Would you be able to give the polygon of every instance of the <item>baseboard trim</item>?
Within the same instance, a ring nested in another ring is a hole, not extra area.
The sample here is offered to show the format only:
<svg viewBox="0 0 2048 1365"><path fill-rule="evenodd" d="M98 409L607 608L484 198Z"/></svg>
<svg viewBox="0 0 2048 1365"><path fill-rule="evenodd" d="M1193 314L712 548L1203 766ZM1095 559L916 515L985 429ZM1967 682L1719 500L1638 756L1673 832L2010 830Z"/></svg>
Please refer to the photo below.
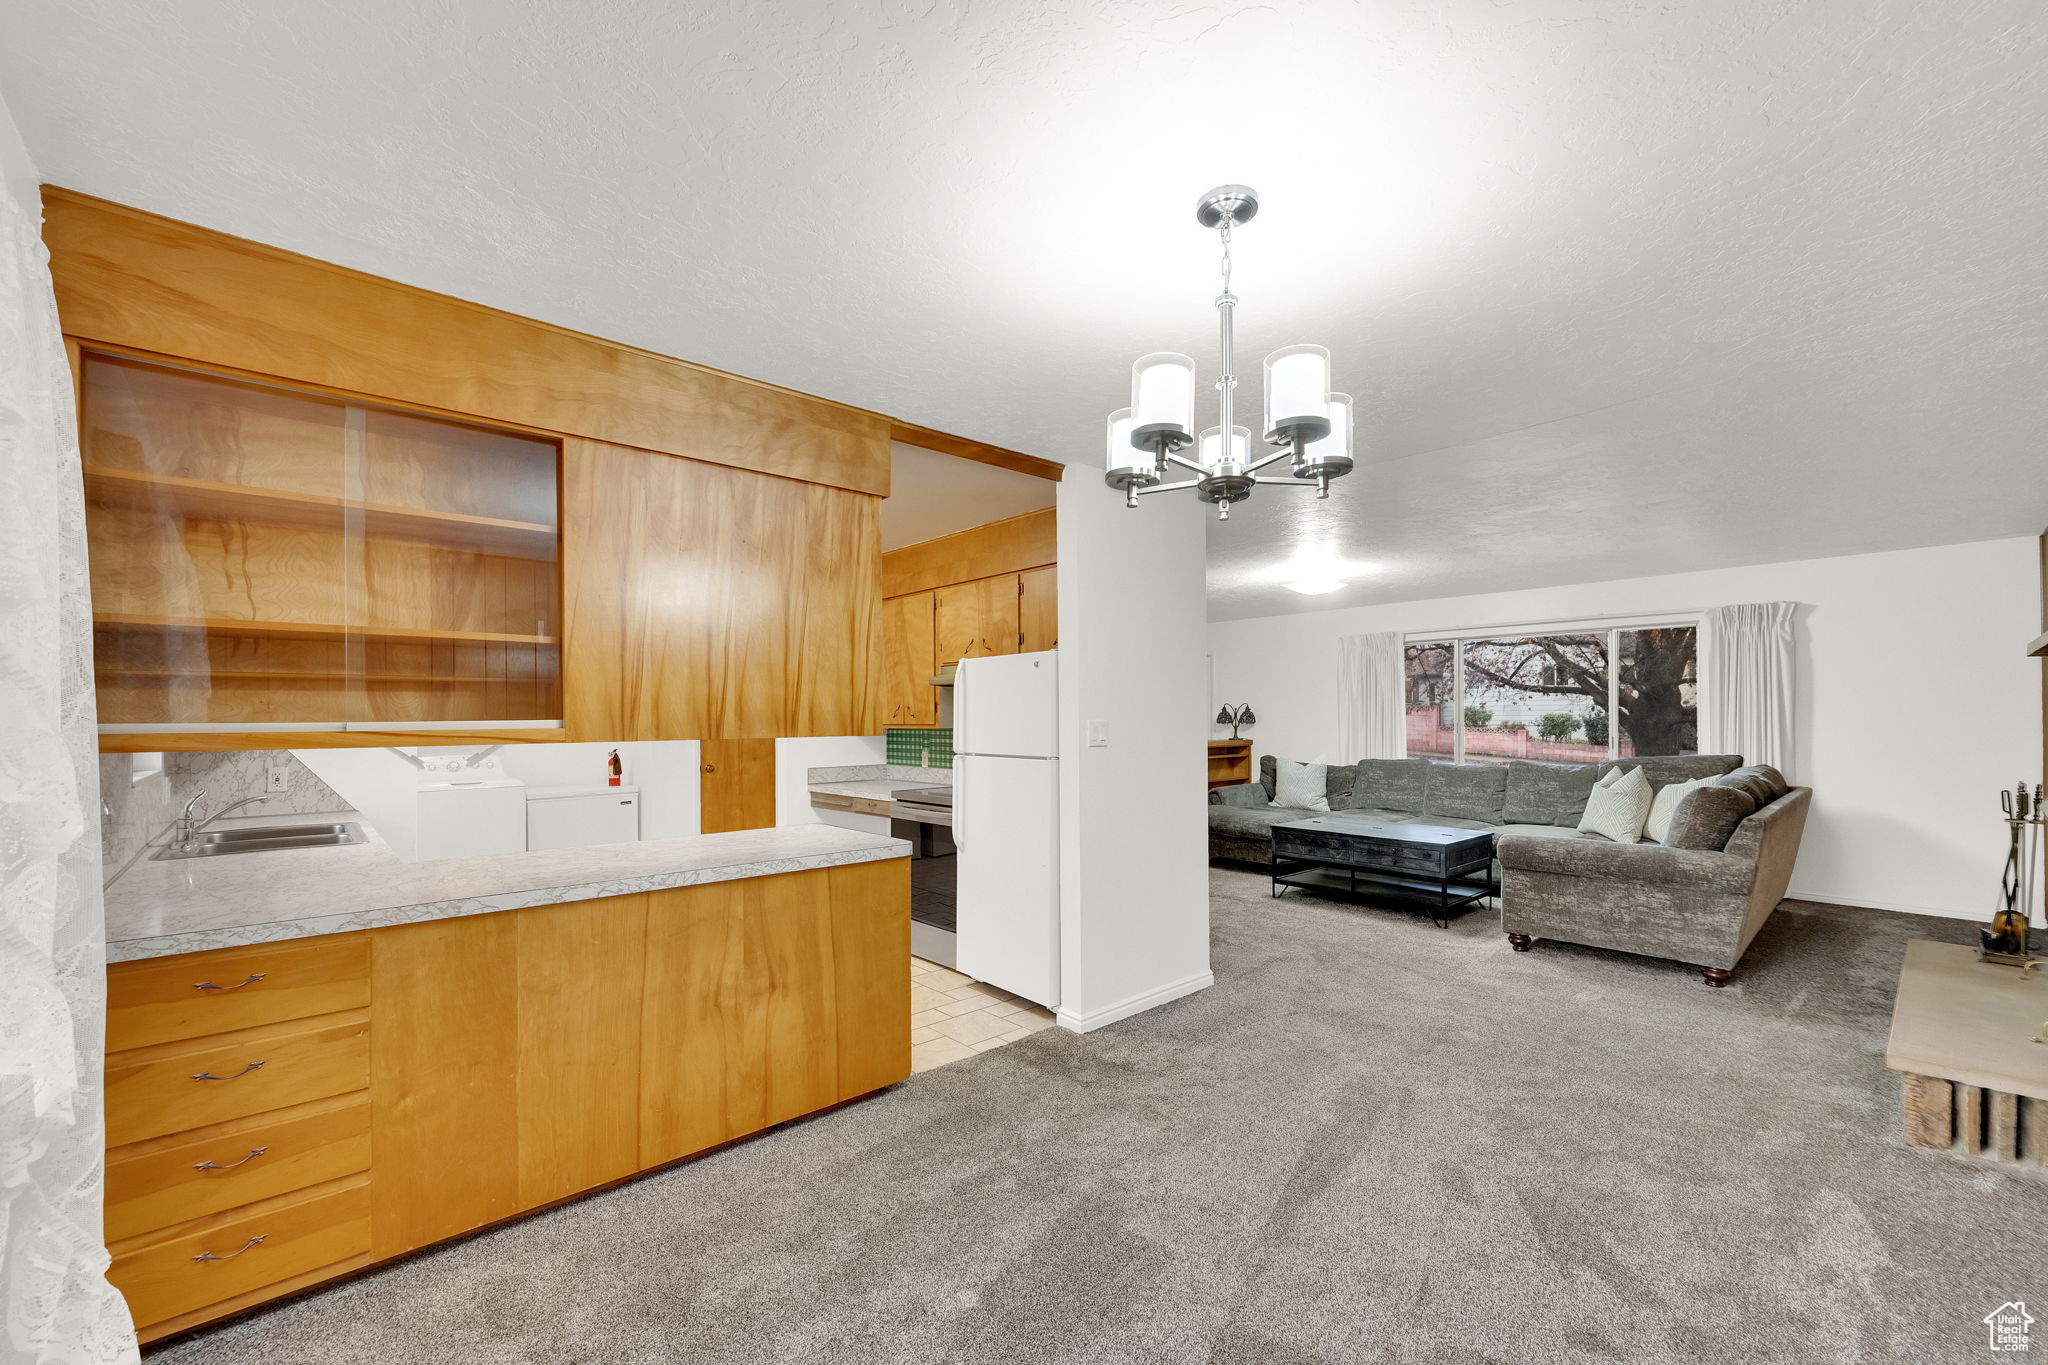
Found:
<svg viewBox="0 0 2048 1365"><path fill-rule="evenodd" d="M1076 1033L1086 1033L1204 989L1214 984L1213 971L1205 970L1199 973L1084 1015L1074 1013L1064 1008L1057 1012L1056 1021L1060 1026Z"/></svg>
<svg viewBox="0 0 2048 1365"><path fill-rule="evenodd" d="M1979 915L1956 909L1886 901L1791 887L1785 894L1785 899L1809 901L1847 908L1870 909L1966 921L1989 920L1989 911Z"/></svg>

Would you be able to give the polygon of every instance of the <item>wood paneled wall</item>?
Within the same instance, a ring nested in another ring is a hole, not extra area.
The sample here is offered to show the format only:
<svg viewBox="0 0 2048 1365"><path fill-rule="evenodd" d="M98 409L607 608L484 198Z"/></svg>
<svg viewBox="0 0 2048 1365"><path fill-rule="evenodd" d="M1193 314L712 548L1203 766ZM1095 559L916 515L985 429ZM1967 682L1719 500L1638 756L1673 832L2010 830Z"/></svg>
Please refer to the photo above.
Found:
<svg viewBox="0 0 2048 1365"><path fill-rule="evenodd" d="M571 740L716 739L870 734L879 732L879 502L870 496L590 441L570 440L564 450L565 625L563 671L566 722Z"/></svg>
<svg viewBox="0 0 2048 1365"><path fill-rule="evenodd" d="M45 235L64 332L87 343L197 361L264 377L553 433L576 435L880 495L888 493L891 421L879 415L629 347L54 187L45 187Z"/></svg>
<svg viewBox="0 0 2048 1365"><path fill-rule="evenodd" d="M1052 564L1056 561L1055 510L1049 507L886 552L882 557L883 596L890 597Z"/></svg>

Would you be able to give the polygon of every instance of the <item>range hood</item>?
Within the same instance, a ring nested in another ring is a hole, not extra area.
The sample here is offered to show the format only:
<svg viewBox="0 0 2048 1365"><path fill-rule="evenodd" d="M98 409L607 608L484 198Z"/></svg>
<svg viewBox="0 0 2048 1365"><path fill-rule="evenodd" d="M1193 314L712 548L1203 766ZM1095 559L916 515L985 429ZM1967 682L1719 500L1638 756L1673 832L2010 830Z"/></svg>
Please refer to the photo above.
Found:
<svg viewBox="0 0 2048 1365"><path fill-rule="evenodd" d="M935 675L928 680L930 685L944 687L954 687L957 664L953 663L947 663Z"/></svg>

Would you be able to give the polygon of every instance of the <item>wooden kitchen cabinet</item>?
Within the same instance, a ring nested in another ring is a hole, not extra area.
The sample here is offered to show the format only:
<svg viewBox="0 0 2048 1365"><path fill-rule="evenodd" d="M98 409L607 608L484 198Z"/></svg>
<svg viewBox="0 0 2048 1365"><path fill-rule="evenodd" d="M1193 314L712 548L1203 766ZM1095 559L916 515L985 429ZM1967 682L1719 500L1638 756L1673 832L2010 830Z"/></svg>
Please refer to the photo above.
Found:
<svg viewBox="0 0 2048 1365"><path fill-rule="evenodd" d="M882 712L887 726L934 727L939 723L939 691L929 682L938 667L935 631L935 592L927 591L884 600L883 609L884 656L882 691Z"/></svg>
<svg viewBox="0 0 2048 1365"><path fill-rule="evenodd" d="M1057 566L1048 565L1018 574L1020 652L1035 652L1054 649L1058 645Z"/></svg>
<svg viewBox="0 0 2048 1365"><path fill-rule="evenodd" d="M935 633L940 666L963 659L1019 652L1019 575L1011 573L936 589Z"/></svg>
<svg viewBox="0 0 2048 1365"><path fill-rule="evenodd" d="M560 542L556 511L559 449L555 441L85 350L78 361L99 718L110 748L220 747L235 725L302 727L309 735L431 727L558 727L559 721Z"/></svg>
<svg viewBox="0 0 2048 1365"><path fill-rule="evenodd" d="M154 1341L370 1265L475 1230L899 1082L909 1074L909 862L891 859L118 964L108 968L120 1039L150 1041L111 1052L106 1062L109 1143L106 1200L114 1285L127 1295L143 1341Z"/></svg>

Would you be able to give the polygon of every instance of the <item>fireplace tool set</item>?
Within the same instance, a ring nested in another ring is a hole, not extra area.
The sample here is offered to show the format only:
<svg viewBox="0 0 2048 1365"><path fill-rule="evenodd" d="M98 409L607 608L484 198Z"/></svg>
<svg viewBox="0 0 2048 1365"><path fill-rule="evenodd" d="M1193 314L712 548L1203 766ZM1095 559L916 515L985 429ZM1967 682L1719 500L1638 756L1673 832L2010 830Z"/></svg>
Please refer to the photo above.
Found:
<svg viewBox="0 0 2048 1365"><path fill-rule="evenodd" d="M2022 784L2001 794L2001 803L2010 834L2010 845L2001 884L2001 901L1988 929L1980 929L1979 960L2029 969L2048 959L2029 950L2030 915L2035 899L2040 864L2044 818L2043 786Z"/></svg>

